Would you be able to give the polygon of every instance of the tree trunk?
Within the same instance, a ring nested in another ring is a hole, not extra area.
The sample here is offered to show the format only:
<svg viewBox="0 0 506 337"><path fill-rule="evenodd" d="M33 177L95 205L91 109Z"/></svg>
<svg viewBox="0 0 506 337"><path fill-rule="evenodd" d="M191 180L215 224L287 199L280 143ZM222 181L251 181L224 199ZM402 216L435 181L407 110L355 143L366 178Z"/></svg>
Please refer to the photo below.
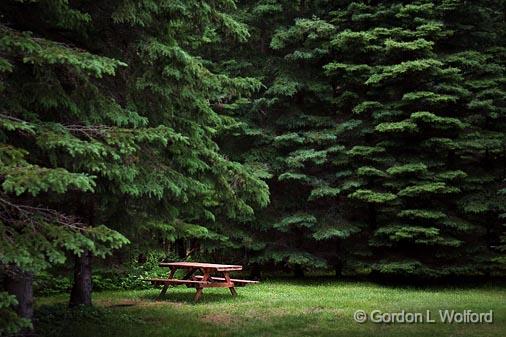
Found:
<svg viewBox="0 0 506 337"><path fill-rule="evenodd" d="M11 268L6 274L6 276L4 280L5 284L5 290L10 294L15 296L19 304L14 308L20 317L32 320L33 316L33 290L32 286L33 282L33 274L29 272L24 272L16 268Z"/></svg>
<svg viewBox="0 0 506 337"><path fill-rule="evenodd" d="M75 255L74 260L74 279L69 302L69 307L75 307L80 305L91 306L92 304L92 271L91 267L92 261L92 255L89 250L85 250L80 256ZM93 197L87 200L79 196L79 204L83 205L81 210L82 214L81 215L83 219L87 217L87 227L92 228L95 224L95 201Z"/></svg>
<svg viewBox="0 0 506 337"><path fill-rule="evenodd" d="M251 266L249 278L253 280L260 280L261 278L261 270L259 265L255 263L256 264L252 264Z"/></svg>
<svg viewBox="0 0 506 337"><path fill-rule="evenodd" d="M302 266L298 265L297 264L294 268L294 277L299 278L303 278L304 276L304 270Z"/></svg>
<svg viewBox="0 0 506 337"><path fill-rule="evenodd" d="M176 249L176 253L180 259L186 259L186 247L185 240L183 239L176 239L175 241Z"/></svg>
<svg viewBox="0 0 506 337"><path fill-rule="evenodd" d="M341 252L341 243L340 239L338 239L336 240L335 251L336 254L334 268L335 272L335 276L338 278L341 276L342 272L343 265L342 261Z"/></svg>
<svg viewBox="0 0 506 337"><path fill-rule="evenodd" d="M91 265L92 256L90 251L86 251L80 256L75 256L74 275L74 279L73 286L71 292L69 304L70 307L73 307L81 305L92 305L91 296L92 292Z"/></svg>

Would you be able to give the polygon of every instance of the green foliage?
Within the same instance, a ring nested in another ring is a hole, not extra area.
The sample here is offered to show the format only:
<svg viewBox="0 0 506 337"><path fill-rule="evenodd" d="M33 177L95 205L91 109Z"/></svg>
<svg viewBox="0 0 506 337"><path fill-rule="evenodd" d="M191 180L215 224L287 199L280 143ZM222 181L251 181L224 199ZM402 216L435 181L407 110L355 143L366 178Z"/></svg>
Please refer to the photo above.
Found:
<svg viewBox="0 0 506 337"><path fill-rule="evenodd" d="M14 166L5 166L0 172L5 178L2 184L3 190L8 193L12 193L18 196L27 193L36 196L41 193L50 191L58 193L63 193L72 188L78 189L84 192L92 192L95 185L93 178L86 174L78 174L72 173L62 168L50 169L28 164L24 167Z"/></svg>
<svg viewBox="0 0 506 337"><path fill-rule="evenodd" d="M315 231L313 235L314 239L319 241L323 240L336 239L334 238L344 239L348 238L352 235L361 231L359 227L351 225L346 226L324 226Z"/></svg>
<svg viewBox="0 0 506 337"><path fill-rule="evenodd" d="M399 132L413 132L417 131L417 125L409 121L402 121L400 122L394 122L382 123L378 124L375 128L375 130L381 133L385 133L390 132L394 133Z"/></svg>
<svg viewBox="0 0 506 337"><path fill-rule="evenodd" d="M284 218L279 222L273 225L273 229L274 228L281 231L288 231L290 226L305 227L311 227L316 223L316 219L313 215L307 214L294 214L296 215L289 216Z"/></svg>
<svg viewBox="0 0 506 337"><path fill-rule="evenodd" d="M24 318L20 318L12 308L14 306L18 303L14 295L11 295L6 292L0 292L0 336L6 336L13 335L23 329L32 327L32 323L28 320Z"/></svg>
<svg viewBox="0 0 506 337"><path fill-rule="evenodd" d="M399 176L397 175L414 174L423 174L429 172L427 171L427 167L425 164L421 163L411 163L409 164L408 164L393 166L387 169L387 171L390 175Z"/></svg>
<svg viewBox="0 0 506 337"><path fill-rule="evenodd" d="M359 167L357 170L357 174L358 176L373 177L385 177L388 175L387 174L380 170L374 167L362 166L364 167Z"/></svg>
<svg viewBox="0 0 506 337"><path fill-rule="evenodd" d="M399 196L410 197L421 196L429 194L440 194L457 193L461 191L455 187L448 187L445 183L439 182L434 183L424 183L413 186L409 186L399 191L398 194Z"/></svg>
<svg viewBox="0 0 506 337"><path fill-rule="evenodd" d="M341 192L341 189L339 188L327 186L320 186L315 188L314 188L311 192L308 198L309 201L318 199L323 198L330 198L338 196Z"/></svg>
<svg viewBox="0 0 506 337"><path fill-rule="evenodd" d="M36 274L34 278L33 287L33 291L36 296L47 296L62 293L67 293L72 286L71 278L69 276L65 275L52 274L47 271L43 271ZM94 289L96 284L93 281ZM97 276L95 274L93 277Z"/></svg>
<svg viewBox="0 0 506 337"><path fill-rule="evenodd" d="M360 189L348 195L348 197L354 199L370 203L384 203L389 202L394 200L398 197L397 196L391 193L385 193L377 192L369 190Z"/></svg>
<svg viewBox="0 0 506 337"><path fill-rule="evenodd" d="M177 259L177 256L158 253L153 251L147 255L146 260L142 264L135 260L127 261L120 266L106 267L108 261L96 267L92 276L92 282L94 291L131 290L152 289L152 284L145 279L156 277L162 277L167 275L167 269L159 266L159 262L164 259ZM68 292L72 286L72 278L67 275L62 274L55 268L51 271L43 271L35 274L33 288L36 296L45 296L64 293Z"/></svg>
<svg viewBox="0 0 506 337"><path fill-rule="evenodd" d="M149 250L176 240L199 240L208 242L205 249L216 243L229 242L227 222L232 220L243 221L252 217L255 207L264 207L269 201L269 191L263 179L269 176L260 165L244 165L225 156L216 142L223 133L240 125L233 114L262 83L251 77L230 75L219 69L219 64L205 55L210 48L226 40L243 42L250 36L246 26L229 14L236 10L234 1L177 2L148 0L138 3L128 0L89 2L8 0L0 4L0 253L1 266L15 265L24 270L39 272L54 265L64 263L69 255L90 251L94 256L103 257L131 242L137 250ZM108 287L108 278L94 276L97 287Z"/></svg>
<svg viewBox="0 0 506 337"><path fill-rule="evenodd" d="M362 146L354 146L354 147L350 149L347 153L349 155L353 157L366 157L375 154L384 152L386 150L382 147L378 147Z"/></svg>
<svg viewBox="0 0 506 337"><path fill-rule="evenodd" d="M375 235L380 236L388 236L389 240L396 242L409 239L416 243L423 243L429 240L433 240L439 236L439 229L432 227L418 227L397 225L395 226L386 226L376 231Z"/></svg>
<svg viewBox="0 0 506 337"><path fill-rule="evenodd" d="M410 119L414 120L415 122L419 122L424 123L436 128L447 129L460 128L464 127L463 123L457 118L441 117L429 112L416 112L411 114Z"/></svg>
<svg viewBox="0 0 506 337"><path fill-rule="evenodd" d="M437 211L418 209L407 209L400 211L397 215L397 216L402 218L421 219L436 220L441 219L446 217L446 216L443 212Z"/></svg>
<svg viewBox="0 0 506 337"><path fill-rule="evenodd" d="M23 63L38 66L65 65L76 71L86 73L95 76L99 78L105 75L114 75L118 66L127 66L124 62L110 58L103 57L67 46L63 44L49 40L35 38L32 33L27 31L19 33L2 24L0 30L2 36L0 39L0 48L3 52L13 56L21 57Z"/></svg>
<svg viewBox="0 0 506 337"><path fill-rule="evenodd" d="M502 2L419 1L411 3L400 1L350 2L305 1L303 5L285 1L241 1L238 15L252 28L250 45L229 49L241 66L228 70L237 74L254 74L266 87L237 114L247 123L265 131L254 137L236 137L239 151L230 153L244 160L258 160L258 152L269 153L262 157L274 177L270 182L272 204L259 213L251 231L255 239L265 241L264 250L255 252L262 263L286 261L281 258L287 250L311 254L343 268L342 272L348 275L368 275L375 274L441 277L453 275L503 274L501 252L495 247L502 247L504 196L497 193L504 185L504 168L506 117L504 77L506 71L504 42L506 38ZM280 226L279 220L303 213L313 215L317 221L311 226Z"/></svg>

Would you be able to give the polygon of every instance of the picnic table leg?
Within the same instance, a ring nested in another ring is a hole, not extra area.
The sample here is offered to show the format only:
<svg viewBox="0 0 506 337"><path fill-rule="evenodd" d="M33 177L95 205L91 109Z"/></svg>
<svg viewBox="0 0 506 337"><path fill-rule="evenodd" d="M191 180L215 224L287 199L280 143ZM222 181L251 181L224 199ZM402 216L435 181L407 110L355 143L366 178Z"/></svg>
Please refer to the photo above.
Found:
<svg viewBox="0 0 506 337"><path fill-rule="evenodd" d="M162 289L160 293L155 300L157 301L161 300L161 299L166 293L169 285L165 284ZM171 267L170 270L171 270L168 276L169 279L173 277L177 268Z"/></svg>
<svg viewBox="0 0 506 337"><path fill-rule="evenodd" d="M235 287L230 287L229 289L233 297L236 297L237 295L237 291L236 293Z"/></svg>
<svg viewBox="0 0 506 337"><path fill-rule="evenodd" d="M198 302L202 295L203 289L204 288L200 285L196 287L196 293L194 299L195 302ZM205 269L202 269L203 273L203 276L202 281L204 282L208 281L208 280L210 276L209 271Z"/></svg>
<svg viewBox="0 0 506 337"><path fill-rule="evenodd" d="M168 285L164 285L160 293L156 298L155 300L158 301L160 301L163 296L165 295L168 288Z"/></svg>
<svg viewBox="0 0 506 337"><path fill-rule="evenodd" d="M195 295L194 300L196 302L198 302L202 295L203 289L202 287L198 287Z"/></svg>
<svg viewBox="0 0 506 337"><path fill-rule="evenodd" d="M226 283L230 284L234 284L233 283L231 280L228 272L223 272L223 273ZM237 295L237 291L236 293L235 287L231 286L233 287L229 287L229 289L233 297L236 297Z"/></svg>

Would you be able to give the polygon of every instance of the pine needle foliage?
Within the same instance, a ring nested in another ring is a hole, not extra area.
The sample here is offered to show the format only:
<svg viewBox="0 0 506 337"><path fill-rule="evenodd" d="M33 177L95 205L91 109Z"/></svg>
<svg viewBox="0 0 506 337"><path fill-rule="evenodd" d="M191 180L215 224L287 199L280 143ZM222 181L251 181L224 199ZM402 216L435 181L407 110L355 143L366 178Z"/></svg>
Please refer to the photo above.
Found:
<svg viewBox="0 0 506 337"><path fill-rule="evenodd" d="M0 5L0 264L5 270L15 267L28 272L36 272L64 262L68 253L80 255L87 250L101 258L131 241L138 248L160 247L160 241L172 242L177 239L194 239L223 242L228 240L227 219L252 216L253 208L267 205L269 193L258 169L229 160L220 150L214 139L224 130L238 123L233 117L216 109L219 104L233 105L259 88L261 82L249 77L233 77L219 72L205 56L204 49L225 39L243 41L250 36L246 27L229 14L236 9L234 1L138 1L122 0L90 2L8 0ZM1 292L0 311L13 305L12 298ZM24 325L11 320L10 332Z"/></svg>
<svg viewBox="0 0 506 337"><path fill-rule="evenodd" d="M259 128L263 132L239 137L250 145L235 155L244 160L264 163L272 175L270 185L273 203L255 220L261 231L253 229L253 235L264 242L264 247L253 253L261 263L269 262L287 267L312 269L321 258L342 274L429 277L504 275L504 201L505 143L505 40L504 1L338 1L241 1L241 17L251 28L251 42L233 51L237 60L229 71L239 74L255 74L266 87L255 101L241 112L249 128ZM302 213L315 219L310 226L295 226L291 231L280 225ZM290 259L294 251L313 258L304 260Z"/></svg>

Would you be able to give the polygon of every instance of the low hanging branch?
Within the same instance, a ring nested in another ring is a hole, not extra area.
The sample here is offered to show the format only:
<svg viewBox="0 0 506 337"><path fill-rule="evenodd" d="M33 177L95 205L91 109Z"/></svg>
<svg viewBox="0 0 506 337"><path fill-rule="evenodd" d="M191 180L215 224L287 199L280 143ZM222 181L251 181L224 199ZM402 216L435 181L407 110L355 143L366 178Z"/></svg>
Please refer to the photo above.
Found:
<svg viewBox="0 0 506 337"><path fill-rule="evenodd" d="M90 138L105 137L113 128L108 126L102 125L92 125L70 124L61 124L62 128L75 135L81 135ZM7 121L17 123L15 124L26 126L24 127L16 127L17 130L25 134L30 133L26 131L28 130L33 131L44 127L44 123L33 122L29 122L20 118L12 116L4 112L0 114L0 120L2 119Z"/></svg>
<svg viewBox="0 0 506 337"><path fill-rule="evenodd" d="M44 207L38 207L12 202L8 197L3 194L0 194L0 221L16 225L36 225L39 223L51 223L69 228L78 231L82 231L86 230L86 226L75 216L64 214L56 210Z"/></svg>
<svg viewBox="0 0 506 337"><path fill-rule="evenodd" d="M71 133L75 135L79 134L87 137L91 139L92 138L104 137L114 128L110 127L101 125L94 125L90 126L82 125L64 125L65 129L66 129Z"/></svg>

